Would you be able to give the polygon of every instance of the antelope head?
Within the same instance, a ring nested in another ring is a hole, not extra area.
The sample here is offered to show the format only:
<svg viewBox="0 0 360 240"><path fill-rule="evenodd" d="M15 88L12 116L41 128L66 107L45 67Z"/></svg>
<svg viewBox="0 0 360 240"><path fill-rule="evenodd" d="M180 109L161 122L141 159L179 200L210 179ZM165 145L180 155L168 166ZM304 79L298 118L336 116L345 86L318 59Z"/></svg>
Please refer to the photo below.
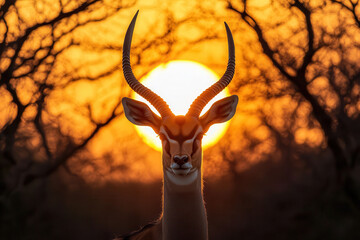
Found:
<svg viewBox="0 0 360 240"><path fill-rule="evenodd" d="M156 115L145 103L128 98L123 98L122 102L127 119L135 125L150 126L159 136L162 142L162 154L164 173L177 178L184 178L194 172L198 172L201 168L202 160L202 138L212 124L225 122L232 118L235 113L238 100L236 95L224 98L214 103L208 111L201 117L200 114L205 105L229 84L234 74L235 66L235 53L234 44L231 32L227 24L225 23L228 41L229 57L227 68L223 76L218 81L208 88L194 100L185 116L175 116L172 112L168 105L162 98L139 82L133 74L130 63L130 50L133 32L138 12L137 12L129 26L125 38L123 48L123 58L122 63L124 76L127 82L132 89L152 104L157 109L161 116Z"/></svg>

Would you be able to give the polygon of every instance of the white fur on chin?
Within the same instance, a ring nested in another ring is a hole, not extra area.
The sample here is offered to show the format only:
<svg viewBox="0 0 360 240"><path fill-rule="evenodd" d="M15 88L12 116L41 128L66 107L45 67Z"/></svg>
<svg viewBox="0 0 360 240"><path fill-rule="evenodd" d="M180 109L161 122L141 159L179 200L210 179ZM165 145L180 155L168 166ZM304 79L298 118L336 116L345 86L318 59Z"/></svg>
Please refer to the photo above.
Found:
<svg viewBox="0 0 360 240"><path fill-rule="evenodd" d="M176 174L176 172L174 172L174 173L167 169L166 168L165 172L167 179L169 179L171 182L172 183L179 186L185 186L193 184L197 179L198 177L199 172L198 169L195 169L190 172L190 168L189 171L188 170L187 174ZM176 170L179 171L183 171L181 170ZM172 171L174 171L173 169Z"/></svg>

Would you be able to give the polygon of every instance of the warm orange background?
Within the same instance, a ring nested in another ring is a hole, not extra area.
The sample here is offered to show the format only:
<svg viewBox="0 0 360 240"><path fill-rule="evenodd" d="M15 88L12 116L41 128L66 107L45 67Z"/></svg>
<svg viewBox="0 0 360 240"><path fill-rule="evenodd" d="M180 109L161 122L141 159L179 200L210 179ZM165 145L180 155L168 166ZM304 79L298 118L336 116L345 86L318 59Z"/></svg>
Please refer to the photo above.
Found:
<svg viewBox="0 0 360 240"><path fill-rule="evenodd" d="M162 207L161 154L142 142L134 127L125 117L120 106L113 112L118 116L100 129L91 140L63 162L62 157L85 141L96 128L107 121L122 97L133 95L124 79L121 66L122 46L126 29L136 11L140 10L132 42L131 61L135 75L140 79L157 66L172 60L190 60L203 64L221 76L226 69L227 59L227 42L223 21L227 22L232 31L236 47L236 70L234 78L228 88L229 92L240 96L237 111L226 134L219 143L204 152L204 195L208 218L210 239L306 239L359 239L360 179L360 123L360 61L360 6L356 0L276 0L272 1L190 0L100 0L89 8L52 26L40 27L29 35L15 63L20 66L22 59L29 58L27 63L17 69L7 84L0 82L0 239L109 239L116 234L131 232L159 217ZM0 0L0 51L8 25L7 46L0 59L1 78L15 53L14 48L29 27L49 21L60 13L62 3L65 14L83 3L98 0L18 0L2 18L2 7L14 0ZM289 75L294 75L300 67L309 48L306 18L298 6L305 6L311 13L315 47L319 47L302 77L305 87L302 91L279 71L265 54L254 29L257 21L270 48L274 50L273 56ZM17 107L8 88L13 88L26 110L21 117L16 133L12 135L3 131L15 121ZM34 74L24 74L44 56L53 38L60 38L54 45L54 52L66 47L57 57L55 64L51 65L52 56L42 62ZM40 132L34 125L38 105L42 106L41 120L50 153L46 152ZM315 117L310 101L303 96L308 91L323 112ZM229 9L231 5L241 13L245 2L252 19ZM43 82L48 87L43 95L39 94ZM330 120L321 122L319 115L328 116ZM43 106L39 98L46 95ZM35 52L40 45L46 49ZM66 31L73 31L61 38Z"/></svg>
<svg viewBox="0 0 360 240"><path fill-rule="evenodd" d="M120 50L126 28L136 10L140 9L132 45L161 34L170 15L175 23L190 16L192 19L178 25L171 34L174 41L173 50L166 55L159 57L158 49L147 49L141 54L142 64L134 64L134 72L139 78L158 65L174 59L192 60L203 64L214 70L218 75L222 75L226 67L227 59L227 47L225 30L222 22L226 21L232 29L236 45L237 68L233 83L229 87L231 93L240 95L238 111L231 124L227 139L236 136L236 144L228 143L231 150L245 152L249 164L261 161L261 156L272 152L273 142L268 131L256 114L258 110L271 114L271 122L280 128L284 124L283 115L287 108L292 109L292 100L289 96L272 100L266 100L261 97L261 92L267 89L259 83L248 85L237 89L237 85L246 83L247 79L256 77L259 70L256 66L270 69L271 65L267 59L258 55L259 49L254 32L239 23L233 13L225 10L226 2L216 1L138 1L135 5L98 24L92 24L79 28L74 34L74 38L84 45L69 49L62 56L63 64L55 67L60 71L76 66L81 67L80 71L95 76L106 69L119 66L117 70L108 76L99 78L91 82L85 79L69 85L64 89L55 90L49 97L47 103L49 112L55 116L61 116L60 126L63 131L76 139L88 135L93 126L83 114L89 104L92 106L94 118L100 120L107 116L113 105L118 101L119 97L129 95L131 92L124 82L120 66L121 54ZM99 161L109 154L119 164L125 164L128 169L125 173L113 173L106 175L105 179L133 180L148 181L161 178L161 165L160 154L141 142L132 125L122 115L98 133L86 147L90 154ZM323 145L323 133L315 126L309 129L308 124L309 106L304 102L299 110L294 136L297 143L302 144L306 143L315 147ZM205 151L205 176L220 175L227 171L219 171L228 168L221 161L221 156L218 147ZM274 12L263 8L272 9L267 1L254 1L249 5L258 19L267 23L281 21L283 16L274 16ZM301 22L301 18L294 17L275 32L268 32L269 39L274 36L288 37L289 29L298 27ZM41 20L42 16L33 17L32 11L35 11L29 3L23 1L19 3L25 21L31 22ZM247 140L244 136L245 131L261 142L253 151L247 153ZM24 86L20 95L23 102L29 101L32 95L31 84L24 81ZM327 91L326 79L318 79L311 84L312 91ZM56 11L56 5L39 3L37 8L42 8L47 17L51 18L51 13ZM87 181L100 181L93 175L91 167L79 170ZM215 39L204 40L196 44L188 44L199 37L216 35ZM1 111L2 123L8 117L9 107L3 105ZM244 59L256 59L256 64L252 66L244 65ZM301 34L292 38L293 42L301 43L305 38ZM336 99L327 96L327 103L330 107L336 105ZM46 28L38 31L33 41L37 42L42 33L46 34ZM2 102L6 103L10 102L9 96L1 95ZM93 51L98 45L109 49ZM212 15L199 10L217 9L210 11ZM138 53L135 47L133 53ZM256 98L250 99L256 93ZM332 21L331 15L328 21Z"/></svg>

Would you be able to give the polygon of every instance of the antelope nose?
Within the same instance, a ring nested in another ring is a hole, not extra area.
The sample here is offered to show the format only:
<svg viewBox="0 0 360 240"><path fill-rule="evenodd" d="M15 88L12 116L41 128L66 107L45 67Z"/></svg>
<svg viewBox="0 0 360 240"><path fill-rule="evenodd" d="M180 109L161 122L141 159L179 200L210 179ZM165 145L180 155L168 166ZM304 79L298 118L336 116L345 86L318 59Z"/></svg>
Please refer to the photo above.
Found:
<svg viewBox="0 0 360 240"><path fill-rule="evenodd" d="M173 158L174 162L178 164L180 167L184 164L188 162L189 158L188 155L175 155Z"/></svg>

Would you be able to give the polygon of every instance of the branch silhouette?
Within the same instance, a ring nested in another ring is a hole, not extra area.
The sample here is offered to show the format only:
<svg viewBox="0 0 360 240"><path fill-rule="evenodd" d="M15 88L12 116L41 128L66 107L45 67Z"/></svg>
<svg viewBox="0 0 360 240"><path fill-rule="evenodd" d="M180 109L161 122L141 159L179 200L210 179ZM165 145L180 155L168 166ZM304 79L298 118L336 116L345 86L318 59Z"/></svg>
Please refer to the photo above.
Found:
<svg viewBox="0 0 360 240"><path fill-rule="evenodd" d="M312 7L306 2L295 0L283 5L284 11L295 11L300 14L298 31L305 33L307 37L299 44L302 54L293 54L290 44L286 45L282 44L283 39L270 39L265 32L273 27L260 24L250 12L246 1L242 1L242 8L234 6L231 0L227 2L227 9L234 13L251 29L255 32L263 54L270 60L274 68L279 72L281 77L291 84L292 88L304 98L311 106L311 112L323 131L327 145L333 153L337 175L339 182L354 204L360 207L359 193L355 186L351 173L358 160L359 139L360 133L358 128L352 129L352 124L359 123L359 114L350 116L346 109L354 102L359 100L351 92L355 90L354 86L359 83L359 65L346 55L351 48L341 43L338 39L346 37L350 34L340 23L334 31L330 32L320 24L313 21L314 15L320 11L326 11L326 4ZM313 82L324 77L327 79L332 92L339 100L339 104L334 109L327 106L323 97L313 91L312 86ZM354 24L358 26L358 19L356 13L357 1L347 5L342 1L330 1L330 4L339 5L348 12L351 17L355 20ZM341 59L338 63L332 61L329 66L321 61L320 56L327 51L336 51ZM289 58L296 59L298 67L289 66L282 59ZM277 44L277 49L271 46ZM291 67L291 72L287 71ZM342 80L343 84L339 85ZM273 28L279 27L275 25Z"/></svg>

